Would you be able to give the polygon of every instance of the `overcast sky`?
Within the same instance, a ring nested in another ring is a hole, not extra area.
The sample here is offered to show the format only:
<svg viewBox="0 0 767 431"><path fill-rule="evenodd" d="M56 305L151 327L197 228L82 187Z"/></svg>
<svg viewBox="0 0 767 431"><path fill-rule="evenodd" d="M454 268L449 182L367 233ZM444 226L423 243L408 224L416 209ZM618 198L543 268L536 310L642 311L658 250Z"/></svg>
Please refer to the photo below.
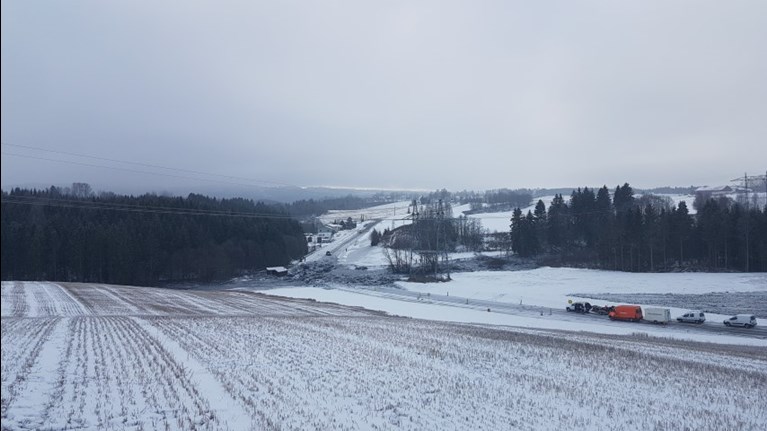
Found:
<svg viewBox="0 0 767 431"><path fill-rule="evenodd" d="M203 184L187 178L198 174L116 163L108 159L240 177L222 180L244 183L246 178L285 184L428 189L471 189L631 184L640 187L724 183L745 171L763 175L767 166L767 1L749 1L444 1L66 1L2 1L2 184L64 184L82 180L101 190L131 185L156 190L176 183ZM165 172L160 177L134 171Z"/></svg>

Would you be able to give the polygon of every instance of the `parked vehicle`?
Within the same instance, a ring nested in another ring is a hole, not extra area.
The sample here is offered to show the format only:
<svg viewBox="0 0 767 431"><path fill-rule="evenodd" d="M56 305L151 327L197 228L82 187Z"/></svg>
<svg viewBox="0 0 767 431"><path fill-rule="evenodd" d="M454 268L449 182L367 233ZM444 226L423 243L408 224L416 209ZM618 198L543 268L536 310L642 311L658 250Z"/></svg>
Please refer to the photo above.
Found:
<svg viewBox="0 0 767 431"><path fill-rule="evenodd" d="M671 321L670 310L667 308L648 308L643 309L644 313L643 319L650 322L658 324L666 324Z"/></svg>
<svg viewBox="0 0 767 431"><path fill-rule="evenodd" d="M757 321L754 315L744 314L738 314L724 321L724 325L729 326L739 326L747 328L752 328L757 326Z"/></svg>
<svg viewBox="0 0 767 431"><path fill-rule="evenodd" d="M326 251L325 255L327 256L331 256L333 254L329 251Z"/></svg>
<svg viewBox="0 0 767 431"><path fill-rule="evenodd" d="M571 312L581 313L584 314L589 312L589 311L592 307L590 303L586 302L585 303L579 302L575 302L570 304L566 307L566 311Z"/></svg>
<svg viewBox="0 0 767 431"><path fill-rule="evenodd" d="M690 311L675 319L681 323L693 323L700 324L704 323L706 319L704 313L700 311Z"/></svg>
<svg viewBox="0 0 767 431"><path fill-rule="evenodd" d="M615 307L613 311L609 312L608 316L612 320L616 320L631 321L638 322L642 320L643 315L642 310L640 306L630 305L620 305Z"/></svg>
<svg viewBox="0 0 767 431"><path fill-rule="evenodd" d="M602 315L607 315L612 311L614 311L615 306L606 306L608 305L603 306L593 305L591 308L590 312L595 314Z"/></svg>

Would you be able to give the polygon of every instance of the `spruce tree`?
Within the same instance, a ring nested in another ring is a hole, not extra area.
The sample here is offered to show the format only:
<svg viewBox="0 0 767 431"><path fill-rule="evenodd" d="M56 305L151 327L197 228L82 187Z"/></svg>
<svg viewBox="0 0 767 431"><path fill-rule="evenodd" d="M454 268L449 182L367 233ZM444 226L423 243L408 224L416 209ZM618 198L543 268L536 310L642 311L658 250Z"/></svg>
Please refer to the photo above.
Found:
<svg viewBox="0 0 767 431"><path fill-rule="evenodd" d="M605 184L597 193L594 208L595 213L593 218L594 224L595 245L599 256L600 262L602 266L608 266L611 260L614 260L615 240L615 217L609 190Z"/></svg>
<svg viewBox="0 0 767 431"><path fill-rule="evenodd" d="M568 241L568 207L561 194L556 194L549 207L547 218L547 238L549 246L555 251L559 251L567 245Z"/></svg>
<svg viewBox="0 0 767 431"><path fill-rule="evenodd" d="M534 216L534 221L535 233L537 238L537 242L542 250L545 249L547 242L546 236L547 232L547 214L546 207L543 201L539 199L536 205L533 216Z"/></svg>
<svg viewBox="0 0 767 431"><path fill-rule="evenodd" d="M521 243L522 237L522 213L520 208L515 208L512 214L510 229L511 243L511 248L513 252L519 253L519 248Z"/></svg>

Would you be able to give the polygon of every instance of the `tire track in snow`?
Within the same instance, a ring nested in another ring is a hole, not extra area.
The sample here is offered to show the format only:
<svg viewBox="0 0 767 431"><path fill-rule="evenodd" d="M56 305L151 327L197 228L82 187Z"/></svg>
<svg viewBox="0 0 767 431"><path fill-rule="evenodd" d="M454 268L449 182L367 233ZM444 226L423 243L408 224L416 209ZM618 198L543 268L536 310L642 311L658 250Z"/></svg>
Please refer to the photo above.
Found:
<svg viewBox="0 0 767 431"><path fill-rule="evenodd" d="M28 386L42 379L46 374L38 369L42 351L46 351L46 360L57 357L50 349L56 349L56 345L47 343L52 332L57 326L59 319L29 319L14 327L12 333L4 334L2 353L3 360L2 373L2 398L0 410L5 430L5 422L14 420L14 416L9 416L8 411L13 405L16 412L16 402L20 399L24 399L20 395L28 392ZM9 338L20 338L23 342L11 343ZM25 406L20 406L23 412Z"/></svg>
<svg viewBox="0 0 767 431"><path fill-rule="evenodd" d="M234 399L225 389L222 383L187 351L178 343L148 321L137 317L131 318L164 348L177 363L190 372L190 378L199 388L203 388L209 405L224 426L233 429L254 429L254 424L249 413L243 407L240 402Z"/></svg>
<svg viewBox="0 0 767 431"><path fill-rule="evenodd" d="M50 284L58 288L68 300L61 303L60 310L66 313L61 313L69 316L81 316L90 314L90 310L73 295L65 285L54 283Z"/></svg>

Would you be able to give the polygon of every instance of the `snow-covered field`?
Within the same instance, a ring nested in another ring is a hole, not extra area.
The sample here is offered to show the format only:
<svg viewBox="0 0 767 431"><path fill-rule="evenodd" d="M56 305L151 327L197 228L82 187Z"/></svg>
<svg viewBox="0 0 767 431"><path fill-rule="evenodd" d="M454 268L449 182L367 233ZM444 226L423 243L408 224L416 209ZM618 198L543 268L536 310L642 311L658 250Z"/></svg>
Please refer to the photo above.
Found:
<svg viewBox="0 0 767 431"><path fill-rule="evenodd" d="M560 429L573 426L588 430L603 429L605 423L617 428L654 429L760 430L766 427L767 354L763 348L682 342L633 336L614 336L467 325L385 316L358 308L230 291L190 291L82 284L2 282L2 429L418 429Z"/></svg>
<svg viewBox="0 0 767 431"><path fill-rule="evenodd" d="M444 290L440 294L409 296L380 287L360 289L337 285L333 288L301 287L272 289L263 292L275 296L310 299L382 311L392 315L439 321L488 325L498 325L521 328L586 332L593 334L628 335L637 334L681 340L688 340L721 344L733 344L767 347L767 336L762 326L756 329L724 328L719 315L708 314L708 322L702 326L675 323L664 325L641 324L610 321L606 316L582 315L564 312L564 307L555 309L526 304L517 310L512 306L510 310L487 304L477 305L476 300L467 300L453 292L446 298Z"/></svg>
<svg viewBox="0 0 767 431"><path fill-rule="evenodd" d="M410 283L404 282L398 283L403 288L424 293L449 293L463 297L513 303L520 303L560 309L564 307L568 299L577 300L593 300L601 294L697 294L731 292L767 292L767 274L763 273L633 273L584 269L544 267L530 270L514 271L488 271L452 274L452 282L441 284ZM662 304L637 304L641 305L664 305Z"/></svg>
<svg viewBox="0 0 767 431"><path fill-rule="evenodd" d="M511 219L513 211L503 211L499 212L493 212L473 214L467 216L471 218L480 220L483 228L490 232L506 232L510 230ZM553 195L533 199L533 201L531 205L521 209L524 215L528 210L532 212L539 199L543 201L547 208L548 208L554 198ZM462 212L471 209L469 204L453 207L453 215L456 217L462 214Z"/></svg>
<svg viewBox="0 0 767 431"><path fill-rule="evenodd" d="M367 220L375 219L399 222L401 220L407 218L410 201L399 201L392 203L355 210L331 210L319 217L323 223L331 223L336 220L345 220L350 217L357 222L362 216Z"/></svg>
<svg viewBox="0 0 767 431"><path fill-rule="evenodd" d="M286 287L264 291L271 295L312 299L379 310L396 315L446 321L514 326L531 328L566 329L611 334L628 334L639 331L656 336L727 344L731 343L767 346L767 273L742 274L734 273L664 273L644 274L568 268L538 268L533 270L460 272L451 274L452 282L432 284L397 282L399 289L388 289L380 283L364 286L335 279L322 283L322 287ZM634 326L610 321L604 316L581 316L562 312L568 301L586 301L601 305L635 304L645 307L657 306L671 308L672 324L662 327L647 325ZM361 282L365 271L355 271L361 266L382 271L388 263L381 247L370 247L368 236L350 231L337 241L342 245L328 262L351 269ZM756 314L761 325L747 333L735 328L724 328L722 321L737 313ZM672 320L690 310L706 311L707 322L696 329ZM451 253L451 259L470 258L474 253ZM381 230L388 221L380 221L375 227Z"/></svg>

